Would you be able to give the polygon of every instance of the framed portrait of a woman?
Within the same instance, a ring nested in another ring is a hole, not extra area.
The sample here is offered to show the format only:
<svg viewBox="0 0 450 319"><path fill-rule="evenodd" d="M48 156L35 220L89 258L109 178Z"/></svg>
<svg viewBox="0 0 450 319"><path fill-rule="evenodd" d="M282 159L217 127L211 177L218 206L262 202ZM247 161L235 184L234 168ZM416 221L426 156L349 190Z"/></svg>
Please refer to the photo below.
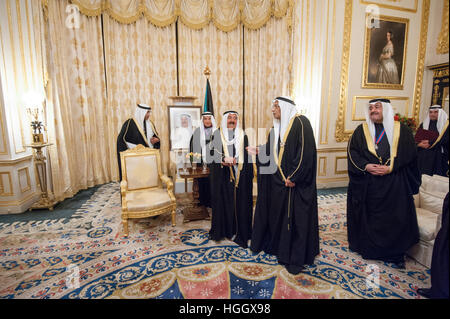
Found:
<svg viewBox="0 0 450 319"><path fill-rule="evenodd" d="M362 88L369 88L398 89L403 89L404 78L406 59L409 20L405 18L382 16L373 16L366 14L366 26Z"/></svg>

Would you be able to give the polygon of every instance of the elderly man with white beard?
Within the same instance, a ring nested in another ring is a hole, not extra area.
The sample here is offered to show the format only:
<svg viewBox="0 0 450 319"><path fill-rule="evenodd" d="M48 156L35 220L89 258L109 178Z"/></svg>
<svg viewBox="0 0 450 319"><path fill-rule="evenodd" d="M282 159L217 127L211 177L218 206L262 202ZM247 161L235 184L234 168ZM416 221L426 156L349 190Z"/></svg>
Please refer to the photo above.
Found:
<svg viewBox="0 0 450 319"><path fill-rule="evenodd" d="M223 114L220 128L214 132L210 145L210 152L213 161L210 165L212 220L209 235L212 240L219 241L226 238L232 240L240 246L246 248L251 237L252 223L252 211L253 165L249 160L247 151L245 149L248 145L248 137L240 127L238 113L234 111L228 111Z"/></svg>

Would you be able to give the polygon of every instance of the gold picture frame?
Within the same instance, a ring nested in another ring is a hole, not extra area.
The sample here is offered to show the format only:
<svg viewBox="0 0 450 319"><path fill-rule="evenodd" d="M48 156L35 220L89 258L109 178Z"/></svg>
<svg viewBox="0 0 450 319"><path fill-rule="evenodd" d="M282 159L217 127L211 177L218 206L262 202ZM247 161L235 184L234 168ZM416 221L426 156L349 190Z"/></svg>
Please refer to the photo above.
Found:
<svg viewBox="0 0 450 319"><path fill-rule="evenodd" d="M409 19L405 18L386 16L382 15L378 16L374 16L370 13L366 13L366 24L363 69L362 88L381 89L393 89L402 90L404 86L405 71L409 24Z"/></svg>
<svg viewBox="0 0 450 319"><path fill-rule="evenodd" d="M360 3L366 5L374 5L378 7L383 8L394 10L398 10L399 11L416 13L418 9L418 0L411 0L410 3L413 6L405 6L405 1L401 2L402 1L388 0L388 2L380 0L360 0Z"/></svg>

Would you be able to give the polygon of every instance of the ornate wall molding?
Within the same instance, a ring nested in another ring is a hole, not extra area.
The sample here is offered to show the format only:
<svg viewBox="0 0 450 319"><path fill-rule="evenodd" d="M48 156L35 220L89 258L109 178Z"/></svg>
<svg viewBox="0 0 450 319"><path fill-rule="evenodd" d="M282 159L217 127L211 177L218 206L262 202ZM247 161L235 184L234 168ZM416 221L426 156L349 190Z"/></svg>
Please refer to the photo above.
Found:
<svg viewBox="0 0 450 319"><path fill-rule="evenodd" d="M337 142L343 142L347 141L351 133L345 133L345 116L346 108L348 97L348 79L349 69L350 49L351 37L352 15L352 0L346 0L345 3L344 31L343 38L342 61L341 66L341 70L340 89L338 111L335 134L335 138Z"/></svg>
<svg viewBox="0 0 450 319"><path fill-rule="evenodd" d="M441 30L439 35L437 48L436 51L439 54L444 54L449 53L449 0L444 0L444 4L442 17Z"/></svg>
<svg viewBox="0 0 450 319"><path fill-rule="evenodd" d="M389 99L395 111L396 111L407 117L408 117L409 108L410 104L410 98L403 96L384 96L384 98ZM367 105L368 101L379 97L374 95L370 96L370 95L366 96L354 95L352 103L352 113L351 117L352 121L365 121L365 116L360 113L359 118L357 115L357 100L365 100L365 105ZM399 108L398 101L403 101L404 103L403 108ZM351 130L347 132L353 132Z"/></svg>
<svg viewBox="0 0 450 319"><path fill-rule="evenodd" d="M360 0L360 4L375 5L383 8L395 10L406 12L413 12L413 13L417 12L418 6L418 0L413 0L411 2L413 1L413 5L409 7L404 7L405 4L403 2L394 0L388 0L388 2L387 3L380 0L376 1L370 0Z"/></svg>
<svg viewBox="0 0 450 319"><path fill-rule="evenodd" d="M413 104L413 116L418 124L419 121L419 115L423 83L423 79L425 64L426 44L427 42L428 28L430 9L430 0L423 0L422 11L421 25L418 55L416 76L415 80Z"/></svg>
<svg viewBox="0 0 450 319"><path fill-rule="evenodd" d="M0 172L0 196L4 197L13 196L14 196L14 189L11 174L11 172L7 171L4 171Z"/></svg>

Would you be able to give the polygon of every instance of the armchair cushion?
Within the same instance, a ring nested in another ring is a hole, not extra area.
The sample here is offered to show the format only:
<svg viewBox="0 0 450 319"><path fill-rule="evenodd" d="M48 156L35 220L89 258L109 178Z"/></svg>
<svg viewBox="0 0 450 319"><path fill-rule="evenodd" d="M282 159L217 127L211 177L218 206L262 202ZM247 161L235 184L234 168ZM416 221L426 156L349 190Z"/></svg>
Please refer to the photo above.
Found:
<svg viewBox="0 0 450 319"><path fill-rule="evenodd" d="M418 193L419 194L414 194L413 197L414 201L414 205L416 208L420 207L420 194Z"/></svg>
<svg viewBox="0 0 450 319"><path fill-rule="evenodd" d="M449 189L449 181L448 177L440 176L441 175L436 175L430 176L425 174L423 175L422 176L422 186L424 190L430 192L434 194L437 193L444 194L443 197L444 198Z"/></svg>
<svg viewBox="0 0 450 319"><path fill-rule="evenodd" d="M434 241L441 226L442 208L444 199L449 187L449 179L446 177L435 175L431 176L427 175L422 175L422 182L418 194L414 196L414 204L416 208L417 218L419 228L420 240L419 242L408 250L408 254L417 261L427 267L431 267L431 263Z"/></svg>
<svg viewBox="0 0 450 319"><path fill-rule="evenodd" d="M442 216L421 208L416 208L418 224L420 225L419 230L420 238L426 241L430 241L434 240L439 230L437 227L438 219Z"/></svg>
<svg viewBox="0 0 450 319"><path fill-rule="evenodd" d="M128 186L128 190L133 190L147 188L151 187L155 187L159 185L159 178L157 160L156 155L151 154L151 155L131 157L126 157L125 161Z"/></svg>
<svg viewBox="0 0 450 319"><path fill-rule="evenodd" d="M160 207L164 207L171 204L171 199L166 189L158 188L153 189L137 190L126 193L127 208L129 212L135 212L156 209Z"/></svg>
<svg viewBox="0 0 450 319"><path fill-rule="evenodd" d="M433 193L423 190L425 189L420 189L420 208L427 210L435 214L441 215L442 211L443 201L445 197L446 193L434 192Z"/></svg>

